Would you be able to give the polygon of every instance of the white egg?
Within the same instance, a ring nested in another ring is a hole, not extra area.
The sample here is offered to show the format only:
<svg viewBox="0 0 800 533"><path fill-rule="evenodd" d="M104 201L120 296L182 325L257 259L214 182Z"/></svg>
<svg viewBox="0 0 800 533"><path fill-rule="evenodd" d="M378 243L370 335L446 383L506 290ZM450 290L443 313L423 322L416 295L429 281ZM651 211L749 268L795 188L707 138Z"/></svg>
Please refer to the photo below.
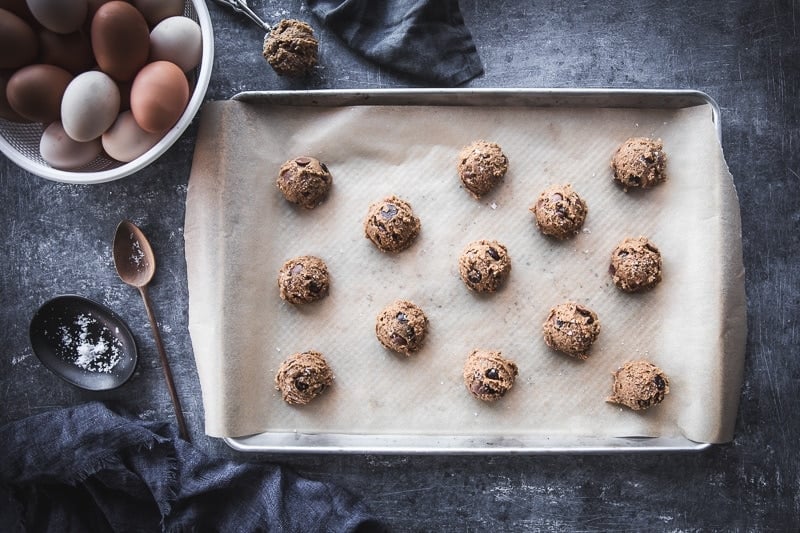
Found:
<svg viewBox="0 0 800 533"><path fill-rule="evenodd" d="M93 161L102 152L102 146L99 137L88 142L79 142L74 140L67 135L60 121L52 122L44 131L40 141L40 152L44 160L53 167L62 170L70 170L79 168Z"/></svg>
<svg viewBox="0 0 800 533"><path fill-rule="evenodd" d="M202 39L200 26L194 20L181 16L165 18L150 32L150 61L162 60L169 61L177 65L185 72L192 70L200 63L202 55Z"/></svg>
<svg viewBox="0 0 800 533"><path fill-rule="evenodd" d="M77 141L85 142L100 137L115 121L120 108L120 95L118 85L107 75L98 71L90 71L81 74L74 78L67 87L62 98L61 109L61 118L64 129L71 138Z"/></svg>
<svg viewBox="0 0 800 533"><path fill-rule="evenodd" d="M158 143L165 133L151 133L144 130L139 127L130 111L125 111L120 114L111 128L102 135L102 145L108 155L121 162L130 162L146 152Z"/></svg>

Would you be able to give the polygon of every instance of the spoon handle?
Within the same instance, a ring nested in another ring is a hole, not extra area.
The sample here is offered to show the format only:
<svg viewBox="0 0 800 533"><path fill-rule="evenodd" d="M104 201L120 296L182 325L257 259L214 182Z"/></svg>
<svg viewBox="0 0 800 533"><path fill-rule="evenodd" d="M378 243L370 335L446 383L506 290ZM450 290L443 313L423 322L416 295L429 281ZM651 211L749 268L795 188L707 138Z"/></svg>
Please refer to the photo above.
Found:
<svg viewBox="0 0 800 533"><path fill-rule="evenodd" d="M146 286L140 286L139 290L143 299L145 308L154 336L156 345L160 358L162 368L172 402L173 403L179 429L180 435L185 441L190 442L190 437L186 426L180 401L177 394L169 364L156 320L146 288Z"/></svg>
<svg viewBox="0 0 800 533"><path fill-rule="evenodd" d="M214 0L216 3L230 7L236 12L244 14L245 16L268 32L271 30L270 25L263 21L248 5L246 0Z"/></svg>

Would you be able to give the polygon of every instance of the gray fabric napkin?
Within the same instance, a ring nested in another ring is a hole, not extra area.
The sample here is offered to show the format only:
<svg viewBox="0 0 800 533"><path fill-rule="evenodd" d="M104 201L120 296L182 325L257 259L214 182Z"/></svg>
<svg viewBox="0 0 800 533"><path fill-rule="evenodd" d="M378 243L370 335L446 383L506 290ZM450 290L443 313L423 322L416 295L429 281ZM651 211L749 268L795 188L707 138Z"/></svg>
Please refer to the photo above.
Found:
<svg viewBox="0 0 800 533"><path fill-rule="evenodd" d="M291 531L314 532L381 531L381 527L354 496L334 484L308 480L276 465L239 463L211 458L178 437L176 427L162 422L146 422L122 418L98 402L76 407L51 411L0 427L0 527L2 531L68 532L212 531Z"/></svg>
<svg viewBox="0 0 800 533"><path fill-rule="evenodd" d="M457 0L306 0L312 12L335 34L359 54L391 70L433 83L449 86L459 85L481 74L483 68L471 34L465 25Z"/></svg>

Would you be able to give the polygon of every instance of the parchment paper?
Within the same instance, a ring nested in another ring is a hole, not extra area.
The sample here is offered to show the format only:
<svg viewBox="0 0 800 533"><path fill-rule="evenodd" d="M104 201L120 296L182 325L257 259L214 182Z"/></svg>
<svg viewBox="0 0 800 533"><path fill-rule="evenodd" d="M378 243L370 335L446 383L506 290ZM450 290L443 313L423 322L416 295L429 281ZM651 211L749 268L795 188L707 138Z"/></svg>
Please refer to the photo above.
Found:
<svg viewBox="0 0 800 533"><path fill-rule="evenodd" d="M742 377L746 325L738 202L707 105L682 109L603 109L581 108L402 106L301 107L225 101L205 105L188 190L185 231L189 289L189 324L202 390L208 435L233 437L264 432L457 435L684 436L697 442L720 442L732 439ZM609 160L616 147L631 135L661 138L668 156L668 181L650 191L625 193L612 182ZM541 326L551 306L569 300L579 301L597 311L603 328L588 360L581 362L549 350L542 339ZM664 281L646 294L625 294L614 287L607 271L611 251L623 237L646 235L663 251ZM410 201L423 226L416 244L401 254L381 254L363 235L363 221L370 203L392 193ZM308 406L286 406L272 383L280 361L292 353L310 349L323 351L335 373L334 385ZM584 231L562 243L539 235L528 208L546 185L570 182L590 206ZM670 377L671 391L662 405L637 413L605 402L611 388L613 371L627 361L644 357L661 367ZM507 244L513 269L505 289L488 297L469 292L458 277L457 258L467 242L484 237ZM326 163L334 176L333 192L324 204L310 212L287 204L273 183L283 161L301 155L313 155ZM421 305L431 322L423 350L408 359L383 349L373 334L376 314L398 297ZM485 404L467 394L460 374L469 351L475 348L497 349L518 363L520 374L512 391L498 403ZM503 185L482 200L475 200L462 188L454 167L459 149L477 138L499 142L511 163ZM279 299L276 277L283 261L306 253L325 259L332 277L330 296L314 305L294 306Z"/></svg>

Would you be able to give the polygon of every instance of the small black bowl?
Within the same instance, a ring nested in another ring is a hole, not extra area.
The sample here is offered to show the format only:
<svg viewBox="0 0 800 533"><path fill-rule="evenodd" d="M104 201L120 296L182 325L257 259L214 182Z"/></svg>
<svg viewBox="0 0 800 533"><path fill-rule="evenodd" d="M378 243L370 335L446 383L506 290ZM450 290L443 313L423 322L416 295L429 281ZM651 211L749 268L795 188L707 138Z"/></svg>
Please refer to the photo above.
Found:
<svg viewBox="0 0 800 533"><path fill-rule="evenodd" d="M134 339L128 327L120 317L102 304L77 295L63 295L54 298L43 304L32 318L29 331L30 341L35 354L45 367L69 383L80 388L93 391L111 390L122 385L133 375L138 359L138 354Z"/></svg>

